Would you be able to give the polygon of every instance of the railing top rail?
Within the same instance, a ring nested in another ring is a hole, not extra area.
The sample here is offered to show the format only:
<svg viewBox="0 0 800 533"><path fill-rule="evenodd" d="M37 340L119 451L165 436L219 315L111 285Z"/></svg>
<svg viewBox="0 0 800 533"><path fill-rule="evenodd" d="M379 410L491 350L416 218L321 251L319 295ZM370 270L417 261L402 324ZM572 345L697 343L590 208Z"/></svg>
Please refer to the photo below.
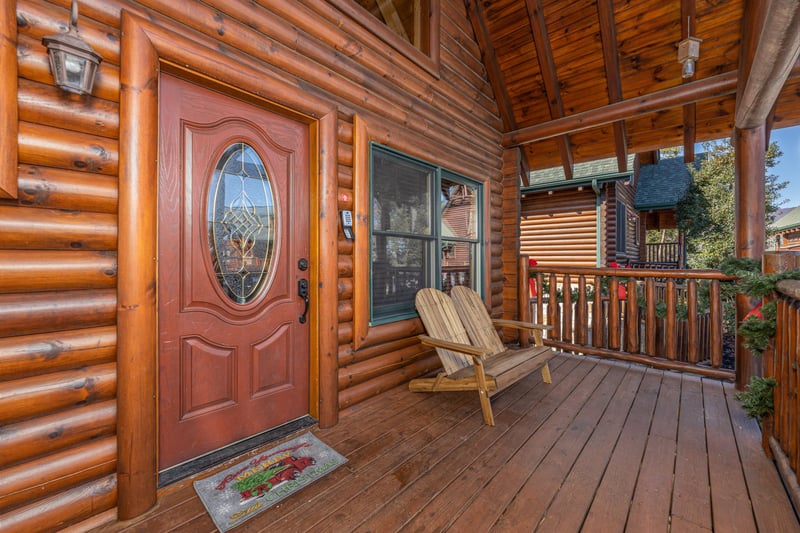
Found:
<svg viewBox="0 0 800 533"><path fill-rule="evenodd" d="M796 280L784 279L786 280L781 280L776 283L776 288L777 292L794 299L800 300L800 280Z"/></svg>
<svg viewBox="0 0 800 533"><path fill-rule="evenodd" d="M736 277L727 275L718 270L666 269L615 268L608 267L600 268L552 265L544 266L529 267L529 272L541 273L545 274L550 273L561 274L595 276L596 275L618 277L655 278L689 279L719 280L724 281L737 279Z"/></svg>

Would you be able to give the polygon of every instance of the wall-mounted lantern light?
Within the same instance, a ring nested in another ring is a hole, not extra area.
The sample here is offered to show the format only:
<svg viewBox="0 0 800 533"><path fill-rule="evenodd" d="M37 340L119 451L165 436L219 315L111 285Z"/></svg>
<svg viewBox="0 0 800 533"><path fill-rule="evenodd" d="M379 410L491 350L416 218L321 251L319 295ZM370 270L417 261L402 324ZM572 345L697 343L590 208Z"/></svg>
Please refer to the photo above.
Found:
<svg viewBox="0 0 800 533"><path fill-rule="evenodd" d="M91 94L97 68L103 58L95 52L90 45L83 41L77 29L78 11L77 0L72 0L71 6L70 27L68 32L43 37L42 41L48 50L51 69L57 86L66 91L81 94Z"/></svg>
<svg viewBox="0 0 800 533"><path fill-rule="evenodd" d="M678 60L682 65L682 78L692 78L695 74L695 63L699 57L699 51L701 39L689 36L678 44Z"/></svg>

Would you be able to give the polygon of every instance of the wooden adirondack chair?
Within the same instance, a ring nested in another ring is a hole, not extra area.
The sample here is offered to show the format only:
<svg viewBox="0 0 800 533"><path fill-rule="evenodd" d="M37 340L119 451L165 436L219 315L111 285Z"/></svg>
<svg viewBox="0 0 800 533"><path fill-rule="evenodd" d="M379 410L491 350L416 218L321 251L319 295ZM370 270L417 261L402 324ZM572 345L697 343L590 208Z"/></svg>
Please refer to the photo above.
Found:
<svg viewBox="0 0 800 533"><path fill-rule="evenodd" d="M541 369L543 380L547 383L551 382L548 361L554 354L551 349L542 345L542 330L550 327L508 320L492 321L478 295L467 287L455 287L451 292L452 298L436 289L422 289L417 293L415 301L417 309L428 334L419 336L422 343L435 348L445 370L435 377L414 379L409 384L409 389L415 392L478 391L484 420L487 425L495 425L490 397L518 381L534 370ZM523 348L506 348L497 334L494 325L534 330L535 345Z"/></svg>

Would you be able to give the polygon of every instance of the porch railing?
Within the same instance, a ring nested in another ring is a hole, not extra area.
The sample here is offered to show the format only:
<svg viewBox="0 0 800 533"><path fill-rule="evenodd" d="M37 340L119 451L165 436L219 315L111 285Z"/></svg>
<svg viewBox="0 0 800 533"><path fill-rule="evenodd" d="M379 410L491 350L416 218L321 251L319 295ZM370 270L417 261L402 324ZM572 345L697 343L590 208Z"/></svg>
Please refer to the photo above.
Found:
<svg viewBox="0 0 800 533"><path fill-rule="evenodd" d="M530 295L529 306L520 306L521 319L529 319L552 326L545 343L560 350L638 362L661 368L673 369L726 379L735 378L734 331L724 331L722 285L735 279L713 270L665 270L573 267L565 266L529 267L527 257L520 257L520 299L526 301L522 296ZM528 283L529 275L535 279L535 297Z"/></svg>
<svg viewBox="0 0 800 533"><path fill-rule="evenodd" d="M646 243L646 262L653 263L671 263L680 264L681 260L681 244L678 242L669 242L667 243Z"/></svg>
<svg viewBox="0 0 800 533"><path fill-rule="evenodd" d="M800 397L798 393L799 378L798 369L798 348L800 324L800 281L792 280L782 280L777 283L777 295L776 332L774 346L764 352L763 368L764 376L774 378L777 384L773 391L774 397L774 416L761 426L765 437L766 451L774 456L792 496L796 510L800 508L800 492L797 475L800 464L800 444L797 439L800 434L800 425L797 420L800 415Z"/></svg>

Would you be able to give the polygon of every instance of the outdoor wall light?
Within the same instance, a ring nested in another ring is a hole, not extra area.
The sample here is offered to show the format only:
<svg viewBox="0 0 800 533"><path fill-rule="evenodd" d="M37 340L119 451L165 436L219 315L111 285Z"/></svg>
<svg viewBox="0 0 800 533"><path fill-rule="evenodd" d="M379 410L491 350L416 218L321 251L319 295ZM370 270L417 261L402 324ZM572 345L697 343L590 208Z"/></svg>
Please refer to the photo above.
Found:
<svg viewBox="0 0 800 533"><path fill-rule="evenodd" d="M701 39L689 36L678 44L678 60L682 65L682 78L692 78L695 74L695 63L698 58L699 60L699 51Z"/></svg>
<svg viewBox="0 0 800 533"><path fill-rule="evenodd" d="M90 45L83 41L77 29L78 11L77 1L73 0L71 4L70 27L68 32L43 37L42 43L47 47L50 61L50 66L57 86L66 91L82 95L91 93L97 68L103 58L95 52Z"/></svg>

